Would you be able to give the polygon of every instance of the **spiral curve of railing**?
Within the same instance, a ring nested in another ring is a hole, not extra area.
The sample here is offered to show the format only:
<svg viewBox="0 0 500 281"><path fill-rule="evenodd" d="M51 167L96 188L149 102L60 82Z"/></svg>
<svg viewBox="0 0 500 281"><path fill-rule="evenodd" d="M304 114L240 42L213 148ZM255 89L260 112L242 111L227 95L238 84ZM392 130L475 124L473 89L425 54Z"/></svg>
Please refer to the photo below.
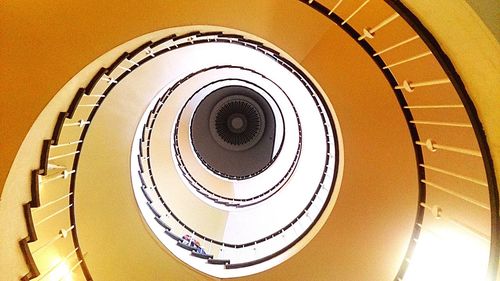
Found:
<svg viewBox="0 0 500 281"><path fill-rule="evenodd" d="M396 12L373 27L357 30L348 24L357 13L369 9L370 1L364 1L361 6L350 6L351 14L338 15L335 10L341 5L349 5L347 1L337 0L335 6L328 8L315 0L300 0L305 4L331 20L353 38L373 59L392 87L408 124L409 131L414 145L419 177L419 198L413 235L410 240L408 251L395 280L403 280L418 242L420 234L427 231L424 216L427 212L437 219L452 221L467 230L489 241L488 277L494 279L498 270L500 231L498 188L488 145L474 106L451 62L430 33L411 12L401 2L394 0L384 1ZM187 45L194 44L194 37L201 35L198 31L179 36L174 35L155 42L147 42L132 52L123 54L107 68L101 68L86 86L78 90L67 111L59 114L51 139L43 141L40 167L32 172L32 201L23 206L29 235L20 241L20 246L30 271L20 280L43 279L51 273L57 265L49 265L39 270L37 255L60 241L68 241L67 237L71 235L71 248L65 259L72 262L71 272L80 267L82 276L87 280L93 280L85 263L85 254L79 245L74 209L74 195L79 156L83 146L86 134L97 111L112 88L131 72L143 64L164 52ZM431 206L426 200L426 194L429 189L434 189L489 211L490 221L490 233L476 230L449 215L435 201ZM468 157L482 157L486 179L479 179L456 173L447 169L426 164L424 154L442 151L462 154ZM419 128L424 126L442 126L454 128L469 128L474 132L479 150L451 146L439 143L431 138L419 139ZM418 62L420 58L432 56L441 66L446 77L424 82L412 82L406 79L398 80L390 69L403 64ZM410 93L421 87L430 87L443 84L451 84L460 100L460 104L412 104L406 101L404 94ZM435 182L429 181L426 177L427 172L439 173L488 188L489 203L482 202ZM400 16L415 32L414 36L382 49L370 45L369 40L385 26L394 22ZM412 113L419 110L437 110L445 109L464 110L470 120L469 124L414 119ZM382 59L383 54L411 42L422 40L430 48L427 52L389 64ZM54 226L55 237L43 237L43 242L38 238L35 230L47 221L60 217L63 213L69 216L70 225ZM67 187L67 191L53 198L47 198L40 194L40 186L48 187L56 183ZM220 32L203 33L202 40L208 42L218 39ZM272 56L277 55L274 51L260 44L255 44L267 55ZM166 42L173 42L174 45L156 52L154 49ZM238 42L243 37L235 36L224 40ZM245 44L253 44L247 40Z"/></svg>
<svg viewBox="0 0 500 281"><path fill-rule="evenodd" d="M176 89L201 73L216 70L237 70L251 73L274 84L290 102L296 121L299 141L292 164L283 177L279 179L278 183L257 196L243 199L222 197L201 186L193 177L186 172L178 145L178 131L180 117L190 100L207 87L220 81L216 80L191 91L193 93L183 104L177 115L174 127L173 138L173 144L177 166L188 183L192 187L198 192L203 188L202 194L216 203L229 207L241 208L255 205L269 198L274 194L286 183L296 164L300 155L302 144L301 140L302 136L301 122L297 112L287 93L264 75L255 71L241 66L219 65L202 69L184 76L170 86L150 105L151 109L147 109L137 141L137 154L139 183L141 192L137 192L146 198L147 210L145 216L149 213L154 215L154 221L162 227L165 234L176 241L176 245L190 251L193 257L207 259L208 264L223 265L226 270L252 266L269 260L285 252L303 238L314 225L326 207L333 189L324 181L335 179L337 170L338 147L335 129L329 128L327 124L333 124L332 116L325 109L324 100L318 95L314 85L298 68L276 53L272 54L273 59L290 71L304 86L314 101L317 110L322 119L324 133L327 138L326 143L325 165L321 180L305 208L288 223L277 227L278 230L264 237L243 243L230 243L207 237L182 221L168 205L162 195L154 178L150 149L152 133L161 109L168 105L169 98ZM202 248L207 249L207 253L203 255L197 253L195 249L183 244L182 234L188 234L199 242ZM245 47L266 53L266 49L260 49L263 44L240 37L237 42ZM226 38L234 35L220 34L217 41L228 43ZM230 179L236 181L248 179L252 177ZM284 241L273 246L273 240ZM278 248L269 252L270 245ZM196 36L203 39L203 33ZM265 166L264 170L268 168L270 164ZM286 242L285 235L290 241ZM227 80L236 81L232 78ZM262 172L258 170L257 175Z"/></svg>

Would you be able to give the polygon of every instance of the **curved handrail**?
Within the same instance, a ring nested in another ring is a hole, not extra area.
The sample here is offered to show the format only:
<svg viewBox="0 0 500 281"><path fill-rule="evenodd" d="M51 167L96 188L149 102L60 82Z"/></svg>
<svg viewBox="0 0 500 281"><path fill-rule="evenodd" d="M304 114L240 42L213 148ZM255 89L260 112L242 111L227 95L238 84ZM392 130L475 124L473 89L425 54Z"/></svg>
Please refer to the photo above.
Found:
<svg viewBox="0 0 500 281"><path fill-rule="evenodd" d="M280 143L278 150L269 162L262 168L257 171L247 175L242 176L238 176L230 175L220 171L213 167L207 162L203 158L196 147L194 146L192 140L191 142L194 150L197 156L204 165L211 171L219 176L229 179L234 180L242 180L251 178L260 174L269 168L274 162L277 158L281 152L284 140L284 136ZM230 80L236 81L243 82L258 88L265 93L269 97L273 100L274 104L277 104L274 98L262 88L258 85L249 81L242 79L237 79L225 79L214 81L204 86L205 87L213 84L217 82L229 81ZM236 66L232 66L233 68L238 69L247 70L253 72L249 69L245 69L241 67ZM283 118L283 116L280 108L277 108L280 112L281 117ZM271 82L271 80L264 76L265 79ZM192 124L191 122L190 129L192 129Z"/></svg>
<svg viewBox="0 0 500 281"><path fill-rule="evenodd" d="M498 189L491 156L482 127L473 104L451 62L432 36L418 20L401 2L394 0L385 0L391 7L412 26L419 36L431 50L433 54L447 74L459 96L471 121L481 152L487 176L490 203L491 225L490 260L489 269L491 275L498 271L499 240L499 219L498 214L499 208ZM85 95L90 95L100 80L104 77L110 82L109 87L101 93L96 105L101 104L114 85L139 66L152 59L148 52L169 41L177 42L174 48L196 43L189 40L191 37L202 36L199 32L180 36L173 35L154 42L147 42L132 52L123 54L112 64L107 68L102 68L88 84L85 88L80 89L75 96L74 100L61 120L72 118L85 90ZM415 125L411 123L413 119L401 91L398 87L395 78L385 64L372 47L366 40L359 41L360 34L332 11L316 1L300 0L305 3L331 20L357 41L366 52L372 56L389 83L393 88L404 115L408 123L410 134L414 143L419 142L418 133ZM34 171L32 178L32 202L28 209L35 208L40 205L37 186L39 182L39 178L47 175L49 161L48 156L50 145L57 145L62 125L59 121L54 130L53 138L49 142L48 148L42 150L42 155L40 169ZM424 182L419 182L419 201L415 226L422 222L424 212L424 208L420 203L425 203L425 186ZM425 179L425 168L419 164L423 162L422 150L419 145L413 144L417 161L417 169L420 179ZM74 194L76 173L71 173L71 202L70 214L72 223L74 223ZM128 62L127 70L115 79L110 77L122 62ZM72 231L74 244L79 253L79 259L83 261L83 257L79 246L75 227ZM260 46L264 53L271 55L276 55L275 51L264 46ZM72 169L76 171L79 153L75 153ZM403 264L396 278L400 278L404 275L405 265ZM418 238L420 227L415 227L412 238ZM406 257L410 257L414 243L412 239ZM79 142L75 151L81 151L83 147L83 142ZM98 108L93 107L91 117L86 120L91 120ZM222 33L205 33L206 36L218 36ZM166 48L154 53L157 55L170 50ZM242 37L234 36L232 40L237 41ZM86 280L91 280L91 277L86 275ZM89 126L84 126L85 133ZM410 90L412 85L406 85ZM86 268L83 262L81 268ZM85 135L83 137L78 141L83 141ZM27 223L32 220L27 218Z"/></svg>
<svg viewBox="0 0 500 281"><path fill-rule="evenodd" d="M292 222L283 227L278 231L260 239L242 244L231 244L211 239L197 232L182 222L166 204L163 200L161 200L162 204L166 209L167 213L171 216L183 227L189 232L205 241L209 241L215 244L235 248L239 248L248 247L263 242L280 234L294 224L293 221L296 221L306 214L308 209L312 204L316 196L315 194L309 203L299 215L292 220ZM164 95L164 97L168 96L171 92L171 89L174 89L185 81L199 72L205 71L209 69L204 69L186 76L169 89ZM321 183L323 182L328 170L330 166L326 164L321 181L316 190L316 195L323 186ZM149 151L147 151L145 156L148 160L147 163L148 167L147 170L151 171L151 168L149 158ZM329 146L327 146L327 154L325 158L326 163L330 162L330 156ZM161 108L164 104L165 99L161 97L162 104L155 106L155 112ZM143 133L143 141L150 142L150 132L146 137ZM160 199L161 197L155 184L152 187ZM333 125L333 120L328 111L322 113L328 115L329 120ZM328 129L326 126L326 122L324 122L325 132L327 136L329 136ZM309 84L309 92L316 88L311 84ZM335 157L338 157L338 148L335 144L336 150ZM337 142L335 135L332 139L334 144ZM214 66L213 68L220 68L225 66ZM338 161L334 161L334 166L338 165ZM321 97L310 92L312 96ZM155 181L150 171L150 173L153 182ZM143 175L139 174L141 180ZM336 179L336 173L333 178ZM296 72L301 70L295 69ZM304 74L303 78L307 79ZM304 84L311 81L303 82ZM332 170L336 171L336 167ZM144 127L148 125L145 123ZM144 185L146 183L142 180ZM323 119L325 117L321 115ZM332 191L330 188L330 194Z"/></svg>
<svg viewBox="0 0 500 281"><path fill-rule="evenodd" d="M333 119L329 112L322 109L325 104L325 102L321 96L316 94L318 91L312 82L304 75L300 69L294 67L292 63L285 59L276 55L277 52L269 53L281 64L287 69L299 78L315 101L321 117L323 121L324 130L327 137L327 152L325 156L325 164L323 175L318 186L313 196L303 211L288 224L278 229L278 231L260 239L242 244L233 244L215 240L205 236L197 232L179 219L162 199L152 176L150 163L149 146L144 154L142 151L142 143L150 143L151 131L150 119L152 115L157 115L159 110L163 107L171 91L199 72L208 70L209 68L187 75L174 84L158 101L148 117L148 121L144 125L139 146L140 157L138 157L140 170L138 174L143 186L140 188L144 191L147 185L142 176L141 171L148 171L151 178L152 186L149 187L154 190L156 195L160 199L161 203L166 210L167 216L172 217L186 232L207 242L232 249L237 249L254 246L267 241L279 235L290 228L304 216L308 215L309 209L313 204L320 190L324 188L323 183L329 170L334 166L332 176L334 181L337 176L338 154L338 146L335 129L332 129L332 136L329 132L326 119L333 125ZM253 261L249 261L238 265L226 266L228 269L251 265L265 261L287 250L294 245L305 235L309 232L319 218L319 215L315 219L301 235L291 243L285 246L279 251L271 255L266 256ZM165 228L166 224L158 222L158 217L162 215L150 204L148 204L157 222ZM248 44L243 37L239 37L236 42L252 48L258 49L258 45ZM335 160L333 165L328 164L332 158L330 148L331 144L335 149L334 156ZM176 240L180 240L178 236L172 233L167 229L166 233ZM145 158L147 167L144 169L141 162L141 157ZM329 187L327 196L329 199L333 190ZM323 213L325 205L322 205L319 214ZM212 68L221 68L224 66L215 66ZM146 126L149 129L146 135ZM230 41L235 42L232 38Z"/></svg>
<svg viewBox="0 0 500 281"><path fill-rule="evenodd" d="M394 77L390 69L385 69L386 65L380 56L373 56L377 53L373 47L365 40L358 40L361 35L350 24L345 22L342 18L317 1L299 0L300 1L307 4L315 10L332 21L352 38L369 55L381 71L392 89L400 106L402 112L405 118L412 142L416 161L416 167L418 175L418 178L425 178L425 170L417 164L423 163L423 155L422 148L414 143L420 139L416 126L412 126L410 121L414 119L411 112L403 108L408 105L403 95L402 90L396 88L398 85L396 77ZM415 225L422 223L425 209L418 203L426 201L425 183L419 182L417 211L415 221ZM420 228L415 227L411 238L418 238L420 233ZM409 251L407 255L411 255L415 241L411 239Z"/></svg>
<svg viewBox="0 0 500 281"><path fill-rule="evenodd" d="M385 1L416 31L432 52L434 56L448 76L462 102L473 127L480 149L486 174L488 185L490 206L491 222L491 231L490 252L488 273L491 280L495 278L496 272L498 271L500 251L500 215L499 217L500 208L499 191L492 159L485 133L475 107L466 89L464 84L451 61L437 41L427 29L407 7L399 1L391 0Z"/></svg>
<svg viewBox="0 0 500 281"><path fill-rule="evenodd" d="M224 204L226 202L233 204L235 202L239 202L236 207L240 208L254 205L263 201L269 198L279 190L287 182L289 177L293 172L300 156L302 135L301 124L298 114L294 106L288 98L294 111L297 122L299 137L298 145L296 151L293 161L286 173L282 177L275 185L260 194L247 198L231 198L214 193L205 187L200 183L190 174L185 165L180 152L178 143L178 139L174 137L174 148L176 153L176 157L180 167L186 174L183 176L187 177L197 185L193 186L196 189L201 188L209 194L214 196L214 198L209 197L216 203ZM206 87L221 80L217 80L202 87L192 95L181 109L176 122L174 133L174 135L178 135L178 129L181 115L187 104L197 93ZM258 74L263 78L271 82L267 77L250 69L237 66L218 66L215 68L236 68ZM279 151L274 158L264 167L255 174L259 174L268 168L276 159L279 155ZM274 83L285 95L286 97L286 94L279 86ZM198 157L200 157L196 149L194 149ZM246 177L242 178L237 178L237 180L246 179ZM216 201L221 198L224 201ZM203 158L198 158L203 162ZM263 197L267 195L264 199Z"/></svg>
<svg viewBox="0 0 500 281"><path fill-rule="evenodd" d="M84 255L80 247L78 240L75 213L75 206L76 174L78 167L80 153L84 147L84 140L90 126L91 121L109 93L123 78L154 57L180 47L206 42L221 41L238 43L249 47L260 46L259 51L272 56L280 54L258 42L251 40L242 43L243 36L231 35L225 36L219 32L201 33L197 32L181 36L170 36L154 42L148 42L129 53L125 52L107 68L101 68L90 81L85 88L79 88L67 111L61 113L54 128L53 139L45 141L40 162L40 169L34 170L32 178L32 202L26 205L26 219L27 225L33 225L33 222L30 209L41 206L38 186L42 183L40 178L48 176L47 172L54 159L58 157L72 158L72 171L64 171L60 177L65 179L68 175L71 179L69 193L63 197L69 200L68 208L72 227L68 230L72 235L74 249L72 253L77 255L78 260L73 269L79 266L82 270L86 280L93 280L84 259ZM25 249L27 262L33 268L23 279L30 279L40 275L32 258L27 243L36 241L36 233L33 226L31 238L26 239L26 243L20 244ZM79 139L62 144L58 141L66 126L82 127ZM52 148L70 146L74 148L73 152L51 159L49 155ZM86 112L85 118L75 123L66 123L65 120L72 120L82 107L91 108L90 112ZM172 40L173 45L155 51L151 50L157 47ZM85 104L86 97L98 98L91 104ZM221 243L225 247L239 246ZM199 42L194 41L193 36L198 37ZM266 240L262 239L254 242L261 242ZM277 232L277 234L282 233L284 229ZM152 211L155 209L150 205ZM107 82L102 86L103 81ZM306 214L305 210L301 215Z"/></svg>
<svg viewBox="0 0 500 281"><path fill-rule="evenodd" d="M404 4L397 0L384 0L405 22L419 35L411 40L419 38L424 42L447 75L457 94L460 98L474 130L475 136L480 148L487 179L489 193L491 222L490 253L488 271L489 277L493 280L497 274L500 249L500 225L498 188L492 160L485 134L473 103L451 61L439 45L437 41L418 19ZM419 192L415 225L408 249L399 271L394 280L402 279L408 266L407 262L411 257L419 237L425 209L426 193L425 172L425 168L422 150L417 143L420 142L418 131L410 111L402 92L403 89L412 91L412 85L405 81L406 85L401 86L397 84L395 77L379 55L390 48L376 52L367 40L373 36L373 32L364 28L363 35L359 33L347 23L348 19L344 20L335 14L335 10L341 2L340 0L335 7L330 9L315 0L299 0L328 18L341 28L371 56L394 90L402 111L407 121L415 152L419 179ZM351 16L360 10L366 3L364 3ZM435 151L431 144L430 150ZM385 23L392 21L393 17ZM424 55L410 59L413 60Z"/></svg>

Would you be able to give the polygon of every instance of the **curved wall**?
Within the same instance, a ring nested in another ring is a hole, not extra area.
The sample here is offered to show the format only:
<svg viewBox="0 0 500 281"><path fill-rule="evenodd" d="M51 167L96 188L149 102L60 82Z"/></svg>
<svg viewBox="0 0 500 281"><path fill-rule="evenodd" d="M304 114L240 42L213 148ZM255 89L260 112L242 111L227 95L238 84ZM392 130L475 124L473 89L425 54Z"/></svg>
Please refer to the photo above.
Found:
<svg viewBox="0 0 500 281"><path fill-rule="evenodd" d="M258 4L230 1L178 1L174 3L156 2L146 5L113 1L101 2L73 2L60 6L23 1L0 4L1 48L8 51L0 53L0 105L0 124L2 139L8 140L0 142L2 157L0 169L0 216L3 222L10 224L13 231L2 231L1 249L9 249L0 258L0 269L7 268L15 276L24 273L23 263L18 264L20 252L12 246L22 234L25 225L22 221L20 203L29 200L29 180L20 180L30 172L21 167L35 168L38 160L38 148L22 147L23 151L33 150L31 159L25 159L14 168L7 182L6 178L14 158L29 129L38 115L62 85L89 62L116 45L142 34L169 26L200 23L228 26L252 32L278 45L304 64L322 84L326 91L342 88L338 85L325 85L321 78L321 69L314 70L314 65L320 61L323 53L330 54L332 50L318 43L316 54L307 55L329 27L325 20L299 4L288 1L259 1ZM498 174L500 163L500 131L494 128L500 118L498 97L493 90L498 89L499 63L499 49L498 44L470 8L459 1L448 1L444 2L411 0L404 1L433 33L450 56L467 87L475 103L486 130ZM303 274L327 280L332 272L311 270L315 267L331 268L331 260L318 258L326 238L341 242L341 236L330 237L329 232L323 231L303 253L287 262L288 266L266 272L266 278L279 278ZM336 228L345 238L351 234L341 227L348 223L350 208L360 207L361 203L354 197L344 197L343 213L348 216L338 219ZM41 125L24 141L28 146L46 137L52 126ZM352 164L360 170L368 169L371 165L361 165L367 161L366 155L354 149ZM348 252L345 257L336 251L325 254L355 261L360 252ZM337 112L344 111L345 116L356 117L354 109L347 105L336 107ZM344 137L351 139L345 143L361 141L353 133L350 137L343 124ZM377 214L366 211L366 219L383 222ZM78 84L68 84L69 93L86 82L84 77ZM346 272L356 272L360 269L354 264L345 268ZM384 152L378 152L367 159L375 162ZM287 18L291 13L308 20L301 21ZM64 101L59 101L60 108L53 111L64 110ZM55 116L51 115L45 120L55 122ZM371 182L369 176L362 179L365 184ZM370 189L366 197L372 197L374 191ZM450 26L459 33L449 33ZM101 60L102 65L109 65L109 61ZM5 181L8 191L2 192ZM362 127L351 127L362 132ZM353 182L351 189L359 188ZM91 74L96 68L86 70ZM330 230L334 223L327 223Z"/></svg>
<svg viewBox="0 0 500 281"><path fill-rule="evenodd" d="M173 26L192 24L212 24L250 31L278 45L300 61L316 43L328 27L327 21L321 17L311 17L315 12L302 8L296 16L312 18L307 23L288 19L290 9L288 1L276 1L240 2L217 0L168 3L162 1L152 2L148 5L110 1L103 3L92 1L67 3L61 6L47 5L43 2L17 1L3 2L0 7L1 45L4 52L0 53L0 92L12 95L0 95L0 102L3 106L0 114L2 137L8 140L1 143L2 159L0 166L0 195L15 156L29 129L38 115L55 94L70 78L91 61L118 44L151 31ZM467 87L482 120L488 120L485 125L495 163L500 163L499 132L495 128L499 115L497 111L499 101L491 91L495 88L482 82L498 83L497 77L500 71L499 61L500 46L488 28L470 6L461 1L431 1L405 0L404 2L431 31L451 58ZM255 18L245 11L253 11L261 16ZM219 11L229 11L220 17ZM290 6L303 5L296 2ZM51 71L40 71L48 67ZM66 24L69 18L72 24Z"/></svg>

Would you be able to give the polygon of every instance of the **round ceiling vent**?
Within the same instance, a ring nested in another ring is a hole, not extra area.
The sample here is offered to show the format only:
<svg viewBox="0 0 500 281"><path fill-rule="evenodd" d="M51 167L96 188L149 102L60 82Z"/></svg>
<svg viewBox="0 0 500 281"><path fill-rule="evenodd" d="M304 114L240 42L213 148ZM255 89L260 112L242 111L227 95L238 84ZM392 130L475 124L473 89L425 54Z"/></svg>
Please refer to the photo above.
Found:
<svg viewBox="0 0 500 281"><path fill-rule="evenodd" d="M212 136L218 144L226 149L236 151L242 151L251 148L261 140L265 127L265 118L264 113L260 106L252 99L246 96L238 95L233 95L224 98L217 103L211 111L209 124L210 130Z"/></svg>
<svg viewBox="0 0 500 281"><path fill-rule="evenodd" d="M194 98L181 110L180 119L189 118L189 135L193 150L200 161L204 166L217 175L225 178L238 179L250 178L259 174L268 168L275 158L283 144L284 126L280 110L276 110L278 106L268 92L250 83L239 80L227 80L223 79L200 89L194 93ZM231 76L240 71L248 80L251 72L241 69L237 70L233 69ZM276 114L280 115L276 120ZM273 108L277 111L275 115Z"/></svg>
<svg viewBox="0 0 500 281"><path fill-rule="evenodd" d="M131 153L131 179L139 208L151 231L172 254L197 270L218 278L233 278L257 273L273 267L294 255L316 235L332 210L339 190L343 164L341 139L338 124L327 97L302 68L281 51L277 51L240 35L208 31L179 36L174 40L161 39L151 47L155 55L141 54L140 64L121 82L124 88L143 88L128 77L151 77L157 84L151 86L151 99L137 127ZM182 70L170 67L172 61L189 62L190 67ZM157 69L162 72L162 77L150 76Z"/></svg>

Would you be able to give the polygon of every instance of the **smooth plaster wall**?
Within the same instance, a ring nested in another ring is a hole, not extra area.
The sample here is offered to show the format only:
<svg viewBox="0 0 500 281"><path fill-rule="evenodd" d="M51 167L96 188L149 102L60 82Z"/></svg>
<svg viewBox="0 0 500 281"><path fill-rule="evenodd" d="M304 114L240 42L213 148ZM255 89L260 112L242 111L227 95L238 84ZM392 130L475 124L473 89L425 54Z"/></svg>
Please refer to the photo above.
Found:
<svg viewBox="0 0 500 281"><path fill-rule="evenodd" d="M475 13L479 16L496 38L498 42L500 38L500 26L499 22L500 16L500 2L495 0L466 0L467 4L468 4L473 8Z"/></svg>
<svg viewBox="0 0 500 281"><path fill-rule="evenodd" d="M383 280L392 278L399 268L399 263L405 251L412 228L416 202L416 176L411 141L398 105L392 97L392 90L369 57L337 27L332 27L312 50L303 62L324 88L338 114L346 146L345 154L346 172L338 200L326 225L312 242L302 252L275 268L240 280L304 280L313 276L314 280L328 280L345 279L368 280L372 276L378 276ZM88 150L82 152L82 170L79 175L79 186L86 189L77 192L79 231L82 246L90 252L88 262L97 279L141 278L148 280L170 276L181 276L185 267L177 268L173 265L180 264L160 247L156 247L154 239L147 232L137 212L127 177L121 177L116 171L127 170L129 157L127 143L135 127L130 116L146 103L136 97L132 100L122 100L117 95L110 98L107 110L99 112L87 140ZM110 110L112 102L117 104L116 108L124 108L125 103L130 103L128 112ZM99 122L103 118L122 124L118 133L112 122ZM354 270L367 264L372 264L361 271ZM114 130L115 134L110 135L105 133ZM116 268L126 268L122 271L116 272ZM323 251L325 247L336 250ZM361 111L365 118L358 118ZM138 79L137 83L148 83ZM338 267L327 267L333 263ZM379 161L382 154L385 161Z"/></svg>
<svg viewBox="0 0 500 281"><path fill-rule="evenodd" d="M435 1L429 0L409 1L403 1L422 22L436 38L443 49L447 53L464 83L467 90L477 110L485 132L492 157L498 183L500 172L500 132L498 125L500 121L500 91L500 78L500 45L486 25L482 22L480 18L465 1ZM487 0L481 3L487 4Z"/></svg>
<svg viewBox="0 0 500 281"><path fill-rule="evenodd" d="M314 13L303 9L297 12L291 12L299 3L288 5L289 1L260 1L246 2L224 1L164 1L150 2L146 5L136 2L125 3L116 1L100 2L70 2L60 5L50 2L14 1L0 3L0 43L3 50L0 54L0 103L2 107L0 114L0 133L3 140L0 144L2 160L0 166L0 214L3 222L9 225L8 231L2 229L0 271L7 280L15 280L27 272L17 241L26 235L24 219L22 215L22 204L30 200L29 188L30 170L38 167L41 140L50 138L58 111L65 111L77 88L85 85L99 67L108 65L115 59L103 60L84 70L87 74L67 85L62 96L33 124L36 118L52 98L72 76L94 59L115 46L145 33L171 26L200 23L228 26L251 31L265 38L273 39L295 57L303 58L325 30L312 28L324 20L306 16ZM25 143L18 154L24 156L12 167L13 171L6 183L7 175L21 143ZM289 13L302 17L309 17L308 21L295 21L288 18ZM25 137L32 124L34 129ZM287 39L297 37L292 42Z"/></svg>
<svg viewBox="0 0 500 281"><path fill-rule="evenodd" d="M147 33L174 26L201 24L224 26L250 32L268 40L277 45L299 60L305 56L326 29L325 19L312 16L316 12L304 8L301 3L284 0L227 1L223 0L207 1L203 0L183 1L150 1L146 3L134 1L76 1L56 3L47 1L36 1L20 0L0 2L0 62L0 103L2 107L0 114L0 131L2 139L7 140L0 142L2 157L0 164L0 195L13 160L30 127L42 110L67 81L88 64L104 53L127 41Z"/></svg>
<svg viewBox="0 0 500 281"><path fill-rule="evenodd" d="M196 23L204 19L214 24L224 24L245 30L243 21L239 22L231 13L224 14L224 18L215 19L207 13L215 13L200 1L189 3L175 1L176 4L187 5L192 9L180 9L171 3L167 6L164 1L155 4L156 9L148 9L148 17L143 16L149 7L131 4L122 6L113 2L99 3L91 3L79 10L79 3L60 5L48 5L42 2L36 3L29 1L13 1L0 3L0 43L4 52L0 52L0 103L2 107L0 118L0 131L2 138L8 140L0 143L2 162L0 169L0 194L12 162L22 141L36 117L51 98L71 76L93 59L118 44L129 39L152 30L159 29L173 23L177 24ZM460 1L428 1L413 0L405 2L423 21L431 30L451 57L467 86L472 96L485 125L495 162L499 166L499 132L495 127L498 122L498 95L493 91L498 88L498 61L499 49L497 41L492 41L488 30L478 22L478 17ZM268 40L273 41L293 55L300 54L288 43L288 38L301 39L283 31L274 33L267 27L270 22L280 23L269 15L267 23L260 25L261 18L245 21L256 28L251 31L257 34L266 33ZM26 191L8 193L16 194L17 200L3 192L1 205L9 212L1 214L2 222L7 217L13 229L23 229L24 223L10 214L16 203L9 207L6 201L14 200L20 202L26 201ZM130 26L124 28L119 24L127 21L109 21L110 18L120 19L124 15L129 15ZM247 10L235 6L231 6L232 10L244 14ZM299 29L296 34L304 34L304 30L317 31L313 28L306 27ZM308 41L302 51L306 53L315 40ZM37 157L35 154L31 162L31 168L36 167ZM164 17L167 10L179 17ZM272 8L263 5L262 14ZM99 11L88 7L103 7ZM37 139L48 138L47 134L40 138L37 134ZM448 32L452 28L461 32ZM94 30L114 31L102 33ZM51 71L39 71L48 67ZM471 27L466 29L456 28L465 26ZM35 148L32 153L36 154L39 149ZM140 26L131 24L140 21ZM78 34L78 36L68 36L68 34ZM215 3L219 6L223 1ZM67 24L70 18L72 24Z"/></svg>
<svg viewBox="0 0 500 281"><path fill-rule="evenodd" d="M212 23L247 30L273 41L297 58L303 57L317 39L307 38L303 35L320 36L324 30L316 27L325 26L323 20L298 28L293 28L296 21L287 22L285 31L268 27L281 25L280 21L287 16L286 10L278 16L269 15L266 21L262 21L263 16L241 20L242 16L250 14L245 11L258 9L260 15L268 14L272 7L288 7L278 4L252 5L248 3L230 1L228 7L224 1L209 2L198 0L171 3L159 2L152 11L145 12L150 6L135 4L119 5L112 2L96 3L87 2L85 7L78 9L79 2L62 5L46 5L42 2L20 1L1 2L0 7L0 41L4 51L0 53L0 93L13 93L0 95L0 102L3 106L0 112L0 134L5 141L0 143L2 158L0 166L0 199L8 172L21 143L35 119L51 98L73 74L102 53L127 40L150 31L173 25L200 23ZM500 48L498 42L474 11L464 1L428 1L409 0L405 2L433 33L452 60L470 92L483 121L496 166L500 166L499 132L495 128L499 118L497 109L500 100L494 90L498 89L499 59ZM488 10L488 1L473 2L476 9ZM214 12L227 9L236 13L224 13L224 17L213 17ZM120 26L124 21L123 15L132 15L127 20L128 28ZM113 30L113 32L94 32L97 30ZM176 16L164 17L167 11ZM288 44L290 38L294 38L294 45ZM65 24L65 19L71 19L71 24ZM297 43L301 38L305 39L302 44ZM51 71L39 71L48 67ZM250 5L242 8L237 5ZM133 26L138 20L142 23ZM102 7L97 10L90 7ZM244 28L248 24L253 28Z"/></svg>

